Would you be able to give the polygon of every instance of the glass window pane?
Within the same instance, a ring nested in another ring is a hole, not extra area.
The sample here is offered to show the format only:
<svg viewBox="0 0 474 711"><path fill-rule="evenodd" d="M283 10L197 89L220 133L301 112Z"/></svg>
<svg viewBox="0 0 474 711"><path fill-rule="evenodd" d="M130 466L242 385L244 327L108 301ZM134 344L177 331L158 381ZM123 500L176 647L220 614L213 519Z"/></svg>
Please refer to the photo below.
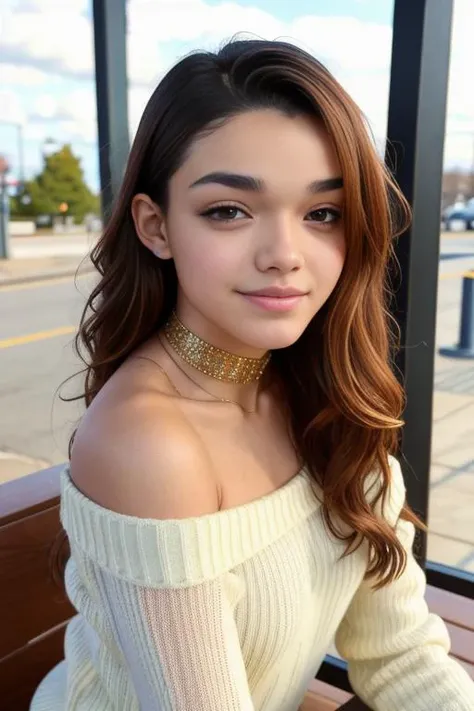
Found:
<svg viewBox="0 0 474 711"><path fill-rule="evenodd" d="M455 0L448 99L443 179L440 272L438 298L434 394L432 457L430 484L428 554L430 560L458 567L466 571L474 572L474 528L472 524L474 508L474 352L472 339L469 354L468 331L474 339L474 309L467 320L468 292L473 294L470 304L474 305L474 280L464 279L464 275L474 267L474 96L472 89L474 14L470 0ZM466 321L465 348L463 353L460 335L463 307ZM462 298L463 284L467 295L464 307Z"/></svg>
<svg viewBox="0 0 474 711"><path fill-rule="evenodd" d="M0 9L1 39L0 74L0 153L8 162L7 189L10 212L8 229L10 258L0 263L0 483L62 461L67 458L67 441L80 410L78 406L61 404L56 388L81 367L71 350L71 341L76 330L83 298L74 286L74 274L100 227L100 215L94 61L91 4L88 0L3 0ZM25 280L14 285L5 286L10 280Z"/></svg>

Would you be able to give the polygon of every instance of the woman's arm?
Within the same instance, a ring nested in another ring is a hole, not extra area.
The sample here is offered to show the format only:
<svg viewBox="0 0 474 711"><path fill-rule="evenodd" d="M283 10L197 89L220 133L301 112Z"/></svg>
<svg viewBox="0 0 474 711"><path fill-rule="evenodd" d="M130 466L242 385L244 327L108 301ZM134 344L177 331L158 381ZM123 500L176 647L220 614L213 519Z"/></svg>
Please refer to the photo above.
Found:
<svg viewBox="0 0 474 711"><path fill-rule="evenodd" d="M448 656L450 641L446 627L441 618L430 613L425 600L426 580L424 573L415 560L412 550L415 532L413 524L400 519L396 525L397 534L407 553L407 568L399 579L376 592L369 581L364 581L357 592L337 632L336 645L339 652L349 662L349 678L356 693L375 711L472 711L474 707L474 683L462 666ZM399 513L405 500L403 481L398 463L394 462L392 469L394 484L390 509Z"/></svg>
<svg viewBox="0 0 474 711"><path fill-rule="evenodd" d="M216 580L187 588L163 589L146 588L119 579L107 573L100 572L101 587L115 641L132 681L142 711L189 711L196 709L227 711L254 711L233 614L234 606L241 592L241 581L231 572Z"/></svg>

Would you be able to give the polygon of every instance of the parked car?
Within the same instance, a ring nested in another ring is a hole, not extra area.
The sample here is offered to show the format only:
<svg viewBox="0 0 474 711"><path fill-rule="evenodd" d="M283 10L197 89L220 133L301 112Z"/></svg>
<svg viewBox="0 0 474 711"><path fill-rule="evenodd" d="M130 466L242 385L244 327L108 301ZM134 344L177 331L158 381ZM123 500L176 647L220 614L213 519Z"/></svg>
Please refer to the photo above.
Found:
<svg viewBox="0 0 474 711"><path fill-rule="evenodd" d="M52 227L52 216L48 214L41 214L36 216L35 220L35 224L36 228L39 228Z"/></svg>
<svg viewBox="0 0 474 711"><path fill-rule="evenodd" d="M442 228L452 232L459 232L471 230L474 230L474 199L470 199L464 206L450 206L443 211L441 218Z"/></svg>

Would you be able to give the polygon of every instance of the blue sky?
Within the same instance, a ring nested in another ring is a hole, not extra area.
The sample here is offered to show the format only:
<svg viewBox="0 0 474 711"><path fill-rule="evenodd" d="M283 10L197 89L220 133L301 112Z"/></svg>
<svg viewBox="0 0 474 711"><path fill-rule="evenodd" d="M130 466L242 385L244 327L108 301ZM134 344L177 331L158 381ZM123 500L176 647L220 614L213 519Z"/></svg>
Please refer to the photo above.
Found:
<svg viewBox="0 0 474 711"><path fill-rule="evenodd" d="M393 6L393 0L294 0L290 2L285 0L240 0L239 5L246 7L257 7L270 13L278 15L283 21L289 21L299 16L314 14L321 17L346 16L354 16L363 21L387 24L392 24ZM221 4L221 0L209 0L208 4L215 6Z"/></svg>
<svg viewBox="0 0 474 711"><path fill-rule="evenodd" d="M271 39L280 36L299 44L326 63L367 114L378 142L384 141L387 110L393 0L233 0L129 0L127 9L129 30L128 46L129 114L132 138L146 102L160 78L179 57L195 48L213 48L240 30ZM71 142L74 152L81 157L87 180L94 190L98 189L98 170L91 14L91 0L2 0L0 12L2 51L0 58L0 153L6 154L12 165L12 175L18 175L18 127L1 121L8 121L22 126L25 171L28 178L40 169L43 142L50 135L59 142ZM455 0L456 6L446 149L446 163L469 167L473 159L474 135L474 95L466 68L474 66L474 14L471 0Z"/></svg>

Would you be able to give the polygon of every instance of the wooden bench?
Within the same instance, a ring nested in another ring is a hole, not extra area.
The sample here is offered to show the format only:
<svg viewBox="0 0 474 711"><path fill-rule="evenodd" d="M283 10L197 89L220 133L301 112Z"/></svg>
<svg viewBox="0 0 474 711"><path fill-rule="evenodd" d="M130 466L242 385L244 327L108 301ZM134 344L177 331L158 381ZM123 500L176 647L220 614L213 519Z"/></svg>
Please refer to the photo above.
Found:
<svg viewBox="0 0 474 711"><path fill-rule="evenodd" d="M55 467L0 485L0 671L1 707L4 711L26 711L36 686L45 675L63 656L63 641L66 622L76 612L66 599L63 583L54 580L50 573L50 562L59 528L59 472L62 467Z"/></svg>
<svg viewBox="0 0 474 711"><path fill-rule="evenodd" d="M2 711L27 711L32 695L38 684L50 669L63 658L63 642L66 623L76 613L66 597L62 580L55 580L51 571L51 560L56 551L57 535L60 529L59 514L59 475L62 465L38 472L0 486L0 682ZM449 628L452 642L452 653L474 678L474 601L431 587L427 591L427 599L431 609L444 618ZM350 693L315 679L310 685L301 711L367 711L367 707Z"/></svg>

